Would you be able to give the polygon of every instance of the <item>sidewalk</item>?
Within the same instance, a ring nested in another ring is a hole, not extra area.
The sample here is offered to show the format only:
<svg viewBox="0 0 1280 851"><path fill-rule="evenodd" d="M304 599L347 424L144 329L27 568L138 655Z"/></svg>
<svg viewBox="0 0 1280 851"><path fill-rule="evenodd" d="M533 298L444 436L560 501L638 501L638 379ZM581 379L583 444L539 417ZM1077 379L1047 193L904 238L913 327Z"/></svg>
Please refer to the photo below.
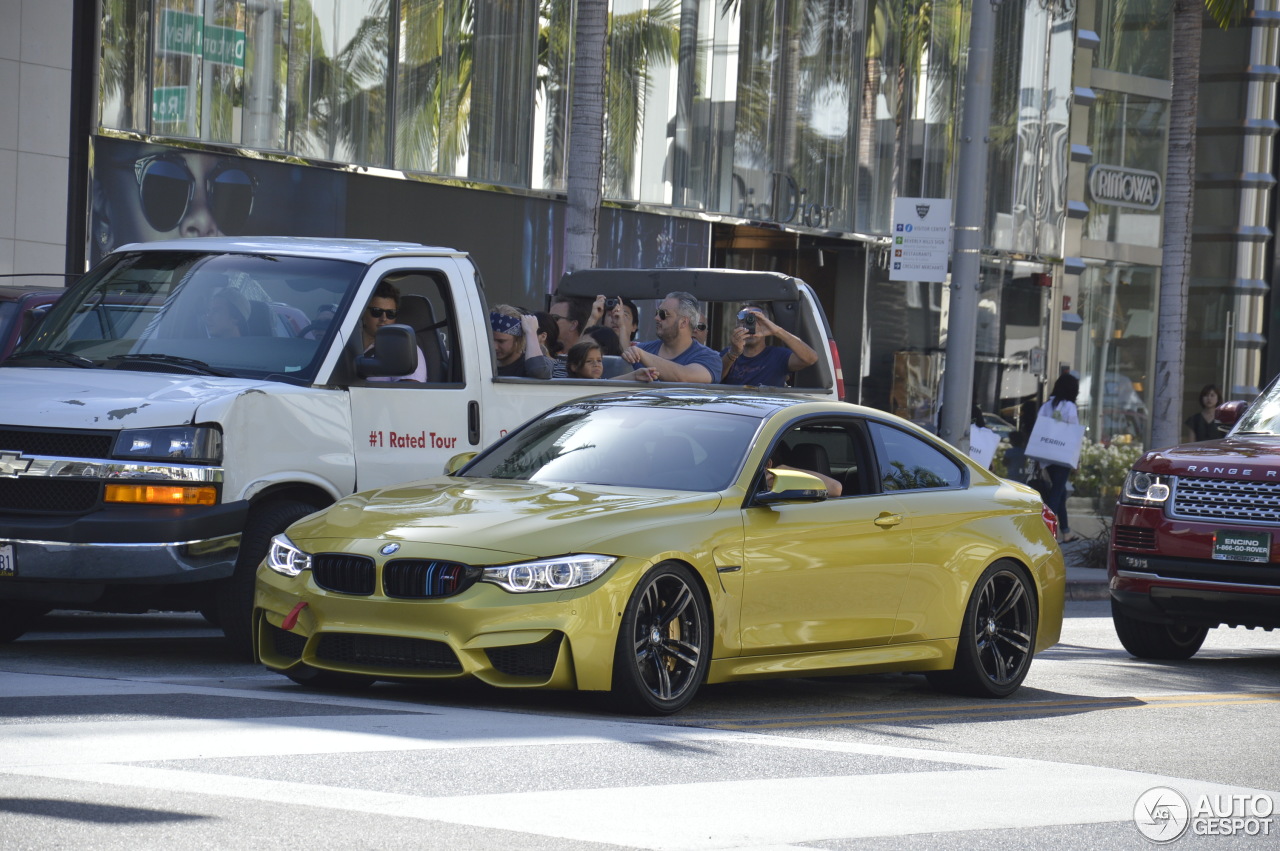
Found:
<svg viewBox="0 0 1280 851"><path fill-rule="evenodd" d="M1088 556L1095 539L1104 530L1104 521L1110 521L1110 516L1099 517L1094 498L1070 497L1067 504L1068 517L1072 531L1080 536L1079 540L1062 545L1066 566L1067 579L1066 600L1109 600L1109 595L1105 565L1105 557L1098 560L1099 567L1090 567Z"/></svg>

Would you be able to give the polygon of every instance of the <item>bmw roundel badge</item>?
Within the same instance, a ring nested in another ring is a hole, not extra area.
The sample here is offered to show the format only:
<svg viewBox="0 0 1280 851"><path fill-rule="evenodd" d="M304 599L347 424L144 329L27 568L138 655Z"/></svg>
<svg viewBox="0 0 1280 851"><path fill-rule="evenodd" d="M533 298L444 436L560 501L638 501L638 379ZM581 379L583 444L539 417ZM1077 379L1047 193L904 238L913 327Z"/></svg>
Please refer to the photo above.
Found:
<svg viewBox="0 0 1280 851"><path fill-rule="evenodd" d="M379 552L384 555L392 555L400 549L400 544L393 542L384 545Z"/></svg>

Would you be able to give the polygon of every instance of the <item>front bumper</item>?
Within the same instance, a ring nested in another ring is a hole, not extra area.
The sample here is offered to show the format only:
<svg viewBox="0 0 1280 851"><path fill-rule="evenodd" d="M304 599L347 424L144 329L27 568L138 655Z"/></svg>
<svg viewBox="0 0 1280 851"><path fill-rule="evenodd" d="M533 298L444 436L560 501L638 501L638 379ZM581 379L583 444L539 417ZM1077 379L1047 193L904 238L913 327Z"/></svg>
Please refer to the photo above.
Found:
<svg viewBox="0 0 1280 851"><path fill-rule="evenodd" d="M264 666L283 673L302 667L395 680L473 678L500 687L609 690L620 615L644 565L618 565L589 585L565 591L517 595L482 581L456 596L432 599L394 599L379 595L358 596L335 593L319 588L306 571L297 577L285 577L261 566L258 573L254 617L256 651ZM281 629L287 618L302 604L291 630Z"/></svg>
<svg viewBox="0 0 1280 851"><path fill-rule="evenodd" d="M1152 622L1213 627L1222 625L1269 629L1280 627L1280 588L1215 581L1168 577L1157 574L1116 569L1111 577L1110 586L1112 600L1134 618Z"/></svg>

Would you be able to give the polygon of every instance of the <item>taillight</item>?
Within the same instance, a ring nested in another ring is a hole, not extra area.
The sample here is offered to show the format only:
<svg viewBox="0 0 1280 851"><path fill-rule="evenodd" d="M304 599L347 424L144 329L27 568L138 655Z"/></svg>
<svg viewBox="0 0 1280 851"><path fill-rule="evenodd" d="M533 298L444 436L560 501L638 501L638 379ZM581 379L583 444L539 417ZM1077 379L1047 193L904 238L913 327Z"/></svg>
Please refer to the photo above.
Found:
<svg viewBox="0 0 1280 851"><path fill-rule="evenodd" d="M1054 512L1046 505L1042 505L1042 517L1052 536L1056 539L1058 534L1059 522L1055 512Z"/></svg>
<svg viewBox="0 0 1280 851"><path fill-rule="evenodd" d="M844 400L845 396L845 390L842 369L836 341L833 339L829 339L829 344L835 376L835 387L837 395L837 399Z"/></svg>

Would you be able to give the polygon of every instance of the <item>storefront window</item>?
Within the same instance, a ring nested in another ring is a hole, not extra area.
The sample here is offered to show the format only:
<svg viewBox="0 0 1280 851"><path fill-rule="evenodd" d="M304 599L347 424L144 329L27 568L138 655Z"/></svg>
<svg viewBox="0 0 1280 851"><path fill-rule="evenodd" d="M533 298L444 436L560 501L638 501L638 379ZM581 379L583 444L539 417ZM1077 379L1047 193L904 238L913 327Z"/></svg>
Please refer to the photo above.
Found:
<svg viewBox="0 0 1280 851"><path fill-rule="evenodd" d="M459 174L459 162L465 163L467 136L465 85L470 73L473 38L467 22L457 5L439 0L401 0L401 35L396 80L396 128L395 167L405 170L453 175Z"/></svg>
<svg viewBox="0 0 1280 851"><path fill-rule="evenodd" d="M290 150L302 156L355 164L388 165L387 134L387 98L391 23L386 0L314 0L310 3L289 2L286 23L290 39L288 66L288 134Z"/></svg>
<svg viewBox="0 0 1280 851"><path fill-rule="evenodd" d="M1085 320L1083 330L1076 335L1075 370L1080 374L1080 393L1077 402L1088 439L1103 443L1145 441L1149 426L1151 371L1159 274L1157 267L1101 265L1089 267L1080 279L1080 312Z"/></svg>
<svg viewBox="0 0 1280 851"><path fill-rule="evenodd" d="M1002 250L1053 255L1060 254L1065 214L1065 191L1073 45L1072 34L1073 7L1030 0L1023 5L1008 3L999 5L996 66L1017 69L1016 73L996 74L993 83L987 224L991 246Z"/></svg>
<svg viewBox="0 0 1280 851"><path fill-rule="evenodd" d="M1161 245L1161 223L1163 211L1163 187L1167 149L1169 102L1115 92L1099 92L1091 125L1091 145L1095 157L1088 173L1086 194L1089 211L1085 231L1086 239L1153 247Z"/></svg>
<svg viewBox="0 0 1280 851"><path fill-rule="evenodd" d="M1173 3L1159 2L1130 2L1126 0L1103 0L1098 4L1096 22L1093 28L1100 38L1100 45L1093 55L1096 66L1106 70L1146 77L1170 79L1171 69Z"/></svg>

